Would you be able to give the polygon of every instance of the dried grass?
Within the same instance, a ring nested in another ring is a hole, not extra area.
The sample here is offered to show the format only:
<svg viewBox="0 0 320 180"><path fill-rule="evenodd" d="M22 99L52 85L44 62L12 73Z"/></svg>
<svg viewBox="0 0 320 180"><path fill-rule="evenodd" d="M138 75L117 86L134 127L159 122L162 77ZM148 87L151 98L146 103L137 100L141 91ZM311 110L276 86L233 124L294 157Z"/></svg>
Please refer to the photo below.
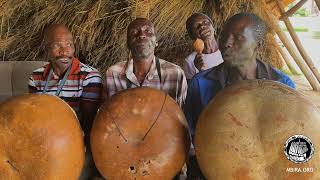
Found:
<svg viewBox="0 0 320 180"><path fill-rule="evenodd" d="M99 68L101 71L105 71L107 67L119 61L127 60L128 56L128 51L126 45L126 30L129 23L136 17L142 16L149 17L156 27L159 43L156 54L160 57L181 65L183 60L191 50L190 44L190 40L187 36L185 28L185 21L194 12L204 12L212 18L217 29L219 35L222 25L227 18L241 11L248 12L254 12L264 17L262 13L266 11L266 2L258 0L227 0L229 1L215 0L208 1L202 0L89 0L72 0L68 1L58 0L49 1L39 0L17 0L13 1L7 0L0 0L0 57L2 60L13 61L44 60L44 51L42 39L42 34L45 27L51 23L65 23L73 32L76 44L76 55L84 62ZM282 65L279 56L274 47L276 43L272 34L268 34L267 38L261 50L260 55L264 61L270 62L278 68Z"/></svg>

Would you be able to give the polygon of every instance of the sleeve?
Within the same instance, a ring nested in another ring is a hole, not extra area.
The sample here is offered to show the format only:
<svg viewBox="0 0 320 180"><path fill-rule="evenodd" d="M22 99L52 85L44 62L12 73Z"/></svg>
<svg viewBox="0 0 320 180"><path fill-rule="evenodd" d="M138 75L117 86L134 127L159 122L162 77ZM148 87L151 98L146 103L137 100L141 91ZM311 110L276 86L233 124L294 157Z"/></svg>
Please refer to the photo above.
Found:
<svg viewBox="0 0 320 180"><path fill-rule="evenodd" d="M284 73L278 70L276 71L280 74L281 78L280 82L292 88L292 89L296 89L296 85L295 84L291 79L291 78Z"/></svg>
<svg viewBox="0 0 320 180"><path fill-rule="evenodd" d="M193 78L190 82L188 86L188 89L185 104L183 109L189 126L192 137L194 137L195 133L195 130L198 117L200 115L201 109L201 103L199 87L198 80L195 78Z"/></svg>
<svg viewBox="0 0 320 180"><path fill-rule="evenodd" d="M104 94L104 98L106 99L110 98L113 94L115 94L116 91L114 90L116 89L114 81L113 72L110 68L108 70L107 68L106 75L105 83Z"/></svg>
<svg viewBox="0 0 320 180"><path fill-rule="evenodd" d="M36 87L34 79L32 75L29 77L28 88L28 92L31 93L36 93L37 91L37 87Z"/></svg>
<svg viewBox="0 0 320 180"><path fill-rule="evenodd" d="M179 105L181 106L179 107L183 107L183 105L184 105L187 93L188 86L187 85L187 81L184 73L181 69L181 74L180 78L181 77L179 82L180 82L177 87L180 88L176 91L181 93L178 93L178 97L177 97Z"/></svg>
<svg viewBox="0 0 320 180"><path fill-rule="evenodd" d="M183 70L185 74L187 80L193 79L191 78L197 73L193 70L192 66L189 61L190 61L190 56L188 56L185 60L183 64ZM192 60L192 64L193 62L195 60Z"/></svg>
<svg viewBox="0 0 320 180"><path fill-rule="evenodd" d="M292 88L292 89L296 89L296 85L295 84L288 76L285 81L285 84Z"/></svg>
<svg viewBox="0 0 320 180"><path fill-rule="evenodd" d="M83 91L81 96L82 100L93 101L95 101L100 102L100 101L102 98L102 91L103 87L102 78L99 72L97 71L91 71L86 77L83 82Z"/></svg>

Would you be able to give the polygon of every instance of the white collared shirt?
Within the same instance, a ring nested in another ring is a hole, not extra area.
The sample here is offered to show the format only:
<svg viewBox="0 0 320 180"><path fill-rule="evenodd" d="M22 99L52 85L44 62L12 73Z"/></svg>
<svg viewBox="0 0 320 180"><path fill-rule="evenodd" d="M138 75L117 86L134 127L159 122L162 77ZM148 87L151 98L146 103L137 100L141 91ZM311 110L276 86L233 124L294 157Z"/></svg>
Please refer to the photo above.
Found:
<svg viewBox="0 0 320 180"><path fill-rule="evenodd" d="M195 67L194 62L197 53L193 52L186 58L183 67L183 69L185 73L186 77L186 79L192 79L193 76L199 72L199 70ZM203 58L205 66L204 70L214 67L222 63L223 61L223 59L220 50L217 50L216 52L209 54L203 54Z"/></svg>

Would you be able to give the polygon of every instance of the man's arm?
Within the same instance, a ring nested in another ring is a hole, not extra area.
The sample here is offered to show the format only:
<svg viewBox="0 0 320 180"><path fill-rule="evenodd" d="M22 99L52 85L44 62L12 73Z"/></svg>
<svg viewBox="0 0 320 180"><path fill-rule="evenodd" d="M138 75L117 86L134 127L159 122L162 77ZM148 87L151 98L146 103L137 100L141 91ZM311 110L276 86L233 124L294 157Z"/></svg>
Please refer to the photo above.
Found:
<svg viewBox="0 0 320 180"><path fill-rule="evenodd" d="M188 85L188 90L184 107L184 113L188 122L188 123L192 137L193 139L195 132L196 124L201 111L201 107L202 107L201 103L199 87L197 78L193 78Z"/></svg>
<svg viewBox="0 0 320 180"><path fill-rule="evenodd" d="M188 60L189 57L187 57L184 61L182 68L186 77L187 81L188 84L189 82L195 73L196 75L196 72L193 72L192 66L191 68Z"/></svg>
<svg viewBox="0 0 320 180"><path fill-rule="evenodd" d="M80 105L81 119L80 123L83 130L85 134L85 142L88 147L89 145L90 133L92 125L93 122L98 109L100 107L102 100L102 94L103 86L101 76L99 73L95 72L94 73L90 73L86 78L83 83L83 92L81 96Z"/></svg>
<svg viewBox="0 0 320 180"><path fill-rule="evenodd" d="M178 95L177 100L178 100L177 102L181 108L182 108L185 102L186 97L187 93L187 87L188 89L186 77L182 69L180 69L180 75L178 77L180 76L178 86Z"/></svg>
<svg viewBox="0 0 320 180"><path fill-rule="evenodd" d="M115 86L111 83L113 79L112 72L111 70L107 69L105 78L106 76L105 81L105 86L103 90L103 95L104 99L108 99L111 97L110 93L111 95L112 87L110 86Z"/></svg>
<svg viewBox="0 0 320 180"><path fill-rule="evenodd" d="M32 74L29 79L28 86L28 92L31 93L36 93L37 92L37 88L34 81Z"/></svg>
<svg viewBox="0 0 320 180"><path fill-rule="evenodd" d="M80 108L82 117L81 126L85 134L85 143L88 147L89 146L89 142L91 129L95 116L99 107L100 107L100 103L99 101L95 101L81 100L80 104Z"/></svg>
<svg viewBox="0 0 320 180"><path fill-rule="evenodd" d="M116 84L122 81L121 80L117 75L113 75L118 73L113 71L112 67L109 67L106 72L105 81L105 86L103 91L103 95L105 100L110 98L119 91L119 84ZM116 68L118 68L117 66Z"/></svg>
<svg viewBox="0 0 320 180"><path fill-rule="evenodd" d="M281 71L277 69L276 70L279 75L280 75L281 79L278 81L280 82L292 88L292 89L296 89L296 85L295 84L288 75L287 75Z"/></svg>
<svg viewBox="0 0 320 180"><path fill-rule="evenodd" d="M286 77L285 80L285 84L294 89L296 89L296 86L294 82L288 77Z"/></svg>

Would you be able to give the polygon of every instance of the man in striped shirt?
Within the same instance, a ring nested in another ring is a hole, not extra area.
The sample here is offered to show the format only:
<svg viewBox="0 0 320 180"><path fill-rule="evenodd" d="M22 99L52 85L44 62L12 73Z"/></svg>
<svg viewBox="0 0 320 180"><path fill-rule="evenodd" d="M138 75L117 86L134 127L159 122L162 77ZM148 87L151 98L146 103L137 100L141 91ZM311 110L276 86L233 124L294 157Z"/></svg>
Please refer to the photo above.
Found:
<svg viewBox="0 0 320 180"><path fill-rule="evenodd" d="M93 120L98 109L101 101L103 85L102 84L102 79L100 73L95 69L80 62L74 55L75 50L72 35L68 28L61 24L53 24L47 28L44 34L45 47L49 64L34 71L33 72L29 80L29 92L32 93L56 95L65 101L75 110L85 135L85 142L87 149L86 156L86 160L88 163L88 155L90 157L89 150L90 146L89 142L90 132ZM94 172L89 171L95 171L93 167L93 163L92 160L89 169L85 174L92 177ZM86 179L91 177L89 177L80 179Z"/></svg>
<svg viewBox="0 0 320 180"><path fill-rule="evenodd" d="M130 24L127 31L127 45L133 58L128 61L120 62L110 67L106 73L106 87L107 97L110 97L120 91L126 89L142 86L152 87L168 93L181 107L184 102L187 90L187 85L185 76L183 71L179 66L159 58L155 57L154 52L155 48L158 44L156 38L154 26L148 19L142 18L138 18L133 21Z"/></svg>

